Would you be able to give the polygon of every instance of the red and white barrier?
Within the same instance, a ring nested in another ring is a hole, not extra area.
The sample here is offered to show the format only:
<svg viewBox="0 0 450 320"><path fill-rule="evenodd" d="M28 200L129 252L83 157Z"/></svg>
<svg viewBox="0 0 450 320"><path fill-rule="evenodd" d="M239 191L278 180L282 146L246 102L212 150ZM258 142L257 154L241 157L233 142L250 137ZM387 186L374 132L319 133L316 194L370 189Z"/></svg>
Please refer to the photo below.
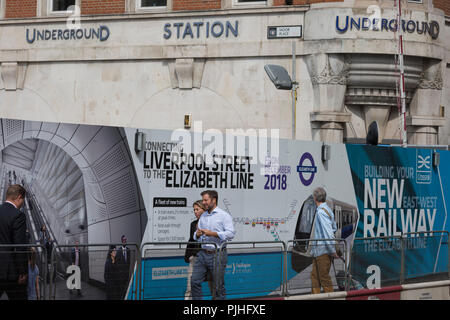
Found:
<svg viewBox="0 0 450 320"><path fill-rule="evenodd" d="M450 280L443 281L438 281L394 286L377 289L367 289L343 292L339 292L315 294L301 295L285 297L284 300L432 300L450 300Z"/></svg>

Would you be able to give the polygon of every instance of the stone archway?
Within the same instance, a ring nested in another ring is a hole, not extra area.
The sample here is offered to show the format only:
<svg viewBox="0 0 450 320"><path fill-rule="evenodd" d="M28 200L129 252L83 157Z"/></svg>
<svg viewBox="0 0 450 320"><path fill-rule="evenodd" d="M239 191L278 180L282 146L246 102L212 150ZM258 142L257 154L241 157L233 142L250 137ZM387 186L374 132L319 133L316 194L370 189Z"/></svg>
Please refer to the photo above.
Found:
<svg viewBox="0 0 450 320"><path fill-rule="evenodd" d="M142 233L145 228L140 221L147 221L141 217L145 212L133 166L129 153L125 135L120 128L71 124L41 122L5 119L1 119L0 149L3 149L19 141L26 139L38 139L52 144L58 147L68 155L78 167L82 174L85 192L87 216L87 225L90 243L103 243L120 242L121 234L127 234L129 242L140 242Z"/></svg>

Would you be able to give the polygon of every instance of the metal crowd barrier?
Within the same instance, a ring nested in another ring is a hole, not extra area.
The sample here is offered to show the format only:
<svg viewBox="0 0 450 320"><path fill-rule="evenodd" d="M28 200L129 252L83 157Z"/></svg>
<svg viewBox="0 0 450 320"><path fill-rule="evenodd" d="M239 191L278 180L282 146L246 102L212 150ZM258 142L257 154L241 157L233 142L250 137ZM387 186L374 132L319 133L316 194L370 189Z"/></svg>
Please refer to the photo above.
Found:
<svg viewBox="0 0 450 320"><path fill-rule="evenodd" d="M0 245L0 280L4 289L6 284L9 290L2 295L0 299L5 299L6 297L10 300L26 300L31 299L28 295L28 277L32 277L37 278L37 282L36 287L33 282L33 288L35 291L36 299L43 300L47 299L47 287L45 281L47 277L47 271L46 264L47 258L45 248L39 244L33 244L11 245ZM26 274L25 282L19 284L19 270L16 269L19 263ZM32 249L35 253L35 264L36 270L31 264L31 253ZM37 269L38 275L35 274Z"/></svg>
<svg viewBox="0 0 450 320"><path fill-rule="evenodd" d="M140 274L139 276L141 285L140 290L140 295L143 300L156 299L192 299L190 288L190 281L193 269L193 262L187 264L184 260L185 252L187 244L193 244L198 245L198 242L167 242L163 243L159 242L148 242L141 245L142 260ZM202 291L204 299L215 299L215 288L216 283L211 280L213 275L209 275L203 286ZM214 247L214 271L217 267L218 248L217 244L205 242L201 244L207 244Z"/></svg>
<svg viewBox="0 0 450 320"><path fill-rule="evenodd" d="M416 278L419 282L424 279L429 280L445 280L450 278L450 247L448 243L449 239L449 231L424 231L422 232L404 233L401 238L402 242L401 269L400 283L413 282ZM446 268L438 269L437 264L439 257L443 257L447 262ZM426 264L433 269L433 273L423 273L419 268L424 266L422 265Z"/></svg>
<svg viewBox="0 0 450 320"><path fill-rule="evenodd" d="M450 279L450 261L449 232L443 231L409 233L394 237L355 238L350 252L345 239L297 239L286 242L278 241L232 242L226 243L228 261L224 270L217 262L224 257L223 245L219 248L215 243L207 243L214 246L214 270L224 273L226 299L249 298L260 296L284 296L311 293L312 250L337 248L342 254L340 259L334 259L330 271L334 291L345 291L363 288L367 283L354 284L359 280L370 277L369 271L374 271L377 265L383 263L382 278L379 287L422 281ZM192 274L192 264L184 262L185 249L189 242L149 242L140 246L128 243L127 260L129 264L124 268L118 257L122 244L79 244L79 268L72 267L74 245L60 245L51 249L49 265L46 250L42 244L18 245L0 245L0 271L7 266L6 261L12 256L23 263L28 259L30 248L36 250L36 260L39 271L39 295L41 299L68 299L72 300L85 299L93 300L114 299L144 300L151 299L191 299L189 282ZM203 299L216 299L217 281L205 281L202 286ZM113 254L111 249L115 249L116 256L113 263L107 257ZM417 267L425 265L426 272Z"/></svg>
<svg viewBox="0 0 450 320"><path fill-rule="evenodd" d="M288 241L286 253L287 264L291 265L290 273L286 269L286 280L285 284L286 288L285 295L303 294L307 294L311 293L311 274L313 270L313 262L314 256L332 252L336 252L339 258L331 258L330 277L335 291L343 291L348 289L347 248L347 242L343 239L297 239Z"/></svg>
<svg viewBox="0 0 450 320"><path fill-rule="evenodd" d="M381 287L401 284L402 264L401 256L402 254L402 243L401 236L389 236L387 237L355 238L353 242L351 253L349 273L353 278L353 280L358 281L367 278L368 273L366 272L375 273L383 272L383 276L380 280L380 283L375 283L374 286ZM377 266L382 264L386 267L382 270L378 270Z"/></svg>
<svg viewBox="0 0 450 320"><path fill-rule="evenodd" d="M219 251L219 256L221 257L227 254L227 262L225 271L221 270L222 266L219 264L218 271L224 273L226 298L238 298L261 296L282 296L285 292L285 258L286 246L284 242L278 241L272 241L252 242L248 242L231 242L222 244ZM226 251L223 250L226 246Z"/></svg>
<svg viewBox="0 0 450 320"><path fill-rule="evenodd" d="M49 269L50 277L49 276L50 299L57 300L77 300L81 299L94 300L112 300L139 299L139 279L138 275L140 268L141 256L138 244L128 243L126 246L127 250L122 250L122 243L116 244L95 244L61 245L56 246L52 249ZM76 248L80 250L77 258Z"/></svg>

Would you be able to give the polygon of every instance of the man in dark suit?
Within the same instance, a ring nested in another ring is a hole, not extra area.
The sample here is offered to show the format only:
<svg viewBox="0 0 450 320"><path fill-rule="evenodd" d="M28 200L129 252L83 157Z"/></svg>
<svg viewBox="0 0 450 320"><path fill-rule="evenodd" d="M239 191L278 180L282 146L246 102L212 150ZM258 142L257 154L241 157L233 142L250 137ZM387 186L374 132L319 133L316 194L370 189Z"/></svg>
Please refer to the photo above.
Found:
<svg viewBox="0 0 450 320"><path fill-rule="evenodd" d="M10 300L27 300L27 277L28 269L27 248L13 247L0 247L0 297L5 291ZM8 187L6 194L6 201L0 207L0 245L7 245L27 244L26 233L26 215L19 210L23 206L26 193L25 189L20 185L15 184Z"/></svg>
<svg viewBox="0 0 450 320"><path fill-rule="evenodd" d="M131 250L127 246L127 239L125 235L122 235L121 239L122 245L118 248L116 256L118 267L119 276L118 274L119 286L119 290L121 300L122 299L126 298L126 295L129 283L130 269L130 262L131 258L130 254Z"/></svg>

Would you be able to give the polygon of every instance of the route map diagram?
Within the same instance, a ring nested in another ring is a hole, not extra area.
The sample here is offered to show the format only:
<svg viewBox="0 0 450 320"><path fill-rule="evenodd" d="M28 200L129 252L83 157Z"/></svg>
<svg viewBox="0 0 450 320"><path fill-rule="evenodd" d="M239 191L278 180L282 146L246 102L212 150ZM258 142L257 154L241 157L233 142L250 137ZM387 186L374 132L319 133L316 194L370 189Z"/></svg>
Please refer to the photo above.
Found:
<svg viewBox="0 0 450 320"><path fill-rule="evenodd" d="M233 217L233 223L248 226L252 228L263 228L266 232L270 234L274 241L280 241L280 235L279 228L294 219L297 213L296 208L298 201L294 199L289 206L289 211L286 217L280 218L265 217L245 218ZM230 202L225 198L223 202L225 210L232 215L231 206Z"/></svg>

